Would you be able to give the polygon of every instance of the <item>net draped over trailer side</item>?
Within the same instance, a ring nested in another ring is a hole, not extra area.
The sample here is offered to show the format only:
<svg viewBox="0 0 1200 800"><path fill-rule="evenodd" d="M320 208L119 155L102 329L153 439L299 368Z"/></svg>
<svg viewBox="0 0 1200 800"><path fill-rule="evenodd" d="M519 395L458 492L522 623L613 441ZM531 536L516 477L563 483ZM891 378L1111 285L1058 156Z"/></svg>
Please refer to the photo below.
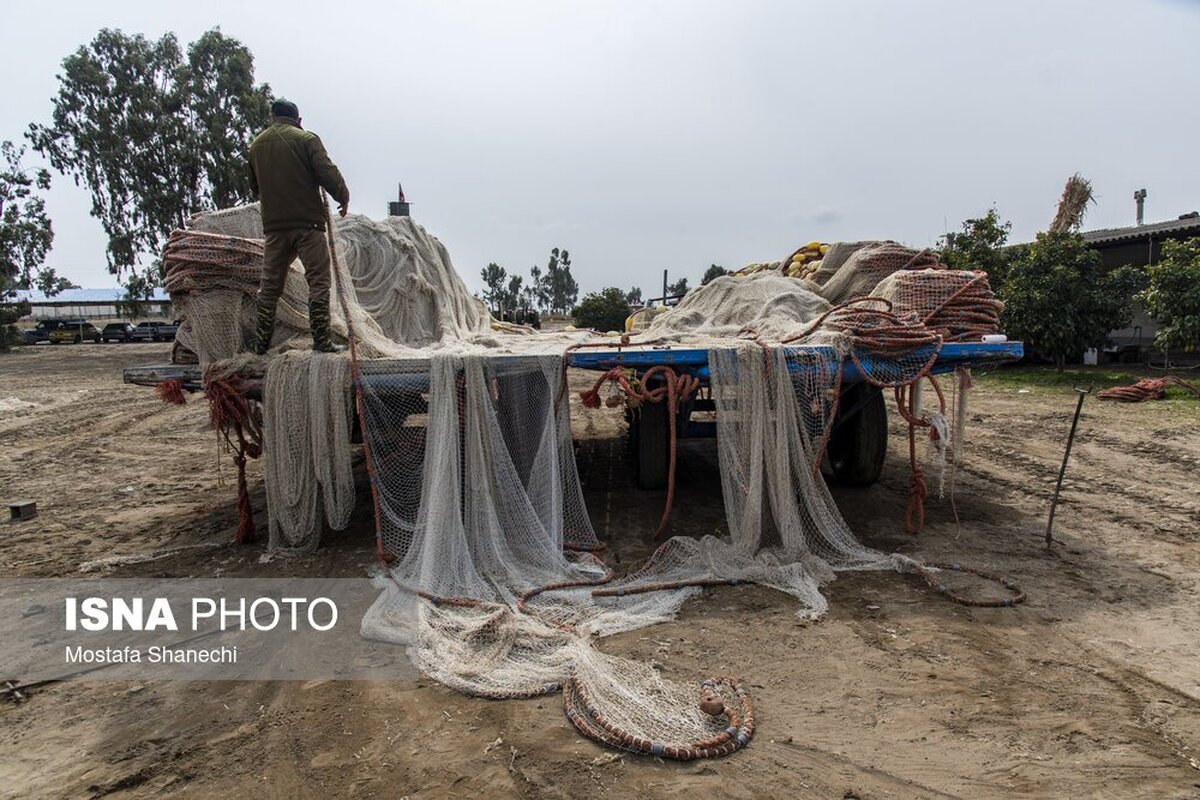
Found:
<svg viewBox="0 0 1200 800"><path fill-rule="evenodd" d="M668 620L704 586L754 582L789 594L803 617L819 617L828 607L820 588L842 570L929 571L904 556L880 553L857 542L817 470L838 408L843 371L851 364L875 387L903 387L927 373L944 338L917 315L872 298L833 305L794 279L776 275L717 279L656 321L649 331L707 346L728 535L667 538L647 561L624 576L613 575L589 519L574 458L563 351L579 338L532 337L500 344L489 339L487 314L470 298L439 243L410 221L342 224L333 266L337 316L353 347L348 354L321 354L296 345L304 321L285 322L264 375L263 434L272 554L311 554L326 528L345 528L355 507L351 429L359 421L380 559L380 596L361 622L364 636L405 645L418 669L449 686L480 696L514 698L562 691L569 720L589 738L632 751L685 759L729 754L749 742L755 726L752 702L737 677L716 674L691 686L666 680L651 665L605 654L598 638ZM202 231L173 237L167 276L194 312L194 349L213 374L234 374L254 358L243 354L254 239L218 242ZM823 288L826 293L876 287L876 269L908 269L928 261L923 254L890 245L857 248ZM929 415L949 439L945 409ZM392 262L409 265L389 276Z"/></svg>
<svg viewBox="0 0 1200 800"><path fill-rule="evenodd" d="M407 644L417 667L445 684L480 696L517 698L564 689L583 730L603 720L630 739L680 750L715 738L734 725L697 707L698 687L668 682L645 664L601 653L594 639L668 620L703 586L754 582L795 596L802 616L818 617L828 606L819 588L838 571L850 569L908 569L910 561L863 547L848 529L822 479L811 468L822 426L810 418L814 373L789 362L789 351L752 345L709 352L714 399L722 420L718 445L730 535L670 538L640 568L618 579L593 553L598 544L587 517L570 444L561 357L539 357L501 362L476 355L433 357L425 384L420 365L401 361L363 362L359 373L381 546L390 563L378 580L384 591L362 623L365 636ZM715 680L716 692L732 706L740 695L729 681Z"/></svg>

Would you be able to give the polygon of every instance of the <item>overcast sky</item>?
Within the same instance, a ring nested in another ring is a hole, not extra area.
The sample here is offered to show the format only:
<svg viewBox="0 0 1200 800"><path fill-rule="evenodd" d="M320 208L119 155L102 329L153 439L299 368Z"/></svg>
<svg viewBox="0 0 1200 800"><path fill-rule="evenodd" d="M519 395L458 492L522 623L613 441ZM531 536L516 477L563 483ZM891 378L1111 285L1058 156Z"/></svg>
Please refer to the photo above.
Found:
<svg viewBox="0 0 1200 800"><path fill-rule="evenodd" d="M712 261L730 267L782 257L807 240L891 238L922 246L994 204L1013 225L1013 241L1025 241L1049 223L1065 178L1077 170L1092 180L1099 200L1086 219L1086 228L1133 224L1135 188L1148 188L1147 219L1154 222L1200 208L1200 166L1195 141L1200 125L1200 3L1177 0L1050 2L602 2L277 2L16 2L6 0L0 39L0 139L18 139L30 121L48 122L60 60L105 26L156 37L173 30L185 44L214 25L245 43L255 55L257 78L299 104L306 127L318 132L352 188L352 209L381 218L401 179L416 218L447 245L459 270L474 289L487 261L524 273L554 246L569 248L581 289L638 285L652 295L664 268L695 281ZM49 264L85 288L115 285L104 264L104 238L85 191L58 176L48 199L57 239Z"/></svg>

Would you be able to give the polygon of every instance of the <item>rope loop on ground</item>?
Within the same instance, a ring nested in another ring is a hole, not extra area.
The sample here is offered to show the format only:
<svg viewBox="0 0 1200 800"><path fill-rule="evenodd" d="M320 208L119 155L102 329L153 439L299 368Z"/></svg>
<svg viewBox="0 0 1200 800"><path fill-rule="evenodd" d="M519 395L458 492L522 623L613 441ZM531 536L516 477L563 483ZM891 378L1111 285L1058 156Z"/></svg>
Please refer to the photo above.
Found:
<svg viewBox="0 0 1200 800"><path fill-rule="evenodd" d="M634 753L684 761L726 756L744 747L753 738L755 727L753 704L750 696L738 679L726 676L712 678L701 683L699 704L703 713L716 717L724 716L728 724L723 730L706 739L683 743L653 741L631 734L609 720L592 699L585 684L572 673L563 683L564 710L569 721L586 737L612 747Z"/></svg>
<svg viewBox="0 0 1200 800"><path fill-rule="evenodd" d="M1013 607L1024 602L1027 594L1014 582L1002 576L977 568L955 563L928 562L924 563L914 562L915 570L931 588L958 604L971 607ZM1000 599L979 599L967 597L939 581L936 574L939 571L952 571L974 575L999 584L1012 593L1011 597Z"/></svg>
<svg viewBox="0 0 1200 800"><path fill-rule="evenodd" d="M1150 378L1139 380L1134 385L1108 388L1097 392L1097 398L1104 400L1111 400L1130 403L1163 399L1166 393L1166 388L1170 385L1178 386L1192 393L1196 398L1200 400L1200 388L1174 375L1168 375L1161 378Z"/></svg>

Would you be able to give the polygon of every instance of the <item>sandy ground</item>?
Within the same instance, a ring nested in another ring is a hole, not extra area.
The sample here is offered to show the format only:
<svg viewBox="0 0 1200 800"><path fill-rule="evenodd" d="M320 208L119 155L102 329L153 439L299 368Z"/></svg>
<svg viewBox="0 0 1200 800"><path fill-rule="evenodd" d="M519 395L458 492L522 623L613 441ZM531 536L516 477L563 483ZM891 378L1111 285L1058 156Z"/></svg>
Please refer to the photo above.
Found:
<svg viewBox="0 0 1200 800"><path fill-rule="evenodd" d="M0 706L0 797L677 797L913 798L918 797L1200 797L1200 504L1195 485L1200 458L1200 410L1189 400L1132 406L1088 402L1056 527L1064 543L1048 554L1039 539L1074 403L1068 391L1035 389L1028 393L984 379L974 396L970 440L956 483L957 525L949 501L930 498L927 529L915 540L900 531L908 475L897 428L883 481L867 490L835 490L840 505L863 540L878 548L989 567L1016 579L1030 594L1019 609L968 609L948 602L908 575L845 574L827 588L833 609L819 624L799 623L790 598L755 587L722 588L689 603L677 622L603 641L605 650L658 662L666 675L683 681L732 672L745 677L756 697L760 730L749 748L724 760L680 765L614 753L578 736L562 716L559 696L510 703L472 699L420 678L387 682L62 684L37 691L26 704ZM115 576L362 576L373 559L369 509L364 502L351 532L334 535L313 558L258 564L261 547L230 544L236 521L232 468L219 459L203 403L167 408L149 390L120 385L121 366L165 362L166 345L85 345L30 348L0 360L0 481L5 498L35 497L41 514L34 521L0 527L0 577L78 575L82 563L117 560L97 573ZM594 526L623 566L647 553L639 537L658 520L663 495L634 489L617 412L576 413L580 465ZM684 446L673 532L692 535L724 528L713 443ZM262 510L261 471L254 464L255 506Z"/></svg>

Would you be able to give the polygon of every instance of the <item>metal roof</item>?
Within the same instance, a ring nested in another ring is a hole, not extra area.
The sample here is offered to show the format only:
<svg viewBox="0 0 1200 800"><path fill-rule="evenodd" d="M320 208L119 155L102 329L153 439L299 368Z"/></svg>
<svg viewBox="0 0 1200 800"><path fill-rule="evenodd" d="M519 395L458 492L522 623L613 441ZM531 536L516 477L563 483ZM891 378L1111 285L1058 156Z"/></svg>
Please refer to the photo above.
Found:
<svg viewBox="0 0 1200 800"><path fill-rule="evenodd" d="M68 289L51 296L46 296L42 292L30 290L17 291L17 301L26 300L33 303L113 303L127 299L125 289L115 288L85 289ZM164 289L157 288L149 300L154 301L168 301L169 297Z"/></svg>
<svg viewBox="0 0 1200 800"><path fill-rule="evenodd" d="M1200 217L1190 216L1167 221L1120 228L1102 229L1082 232L1083 240L1092 245L1126 241L1133 241L1161 235L1167 236L1188 235L1200 235Z"/></svg>

